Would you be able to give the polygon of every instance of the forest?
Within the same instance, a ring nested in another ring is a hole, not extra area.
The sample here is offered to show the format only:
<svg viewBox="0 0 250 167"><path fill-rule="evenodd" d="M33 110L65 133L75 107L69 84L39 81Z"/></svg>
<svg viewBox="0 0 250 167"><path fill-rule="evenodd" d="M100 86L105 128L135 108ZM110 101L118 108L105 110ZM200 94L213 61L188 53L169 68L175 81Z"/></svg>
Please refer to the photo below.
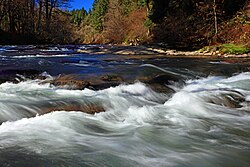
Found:
<svg viewBox="0 0 250 167"><path fill-rule="evenodd" d="M97 44L121 44L132 45L151 44L155 43L165 45L181 48L199 48L203 46L225 43L230 43L241 44L248 47L250 46L250 4L249 0L155 0L95 0L92 9L88 11L84 9L76 10L69 10L70 0L0 0L0 43L3 44Z"/></svg>

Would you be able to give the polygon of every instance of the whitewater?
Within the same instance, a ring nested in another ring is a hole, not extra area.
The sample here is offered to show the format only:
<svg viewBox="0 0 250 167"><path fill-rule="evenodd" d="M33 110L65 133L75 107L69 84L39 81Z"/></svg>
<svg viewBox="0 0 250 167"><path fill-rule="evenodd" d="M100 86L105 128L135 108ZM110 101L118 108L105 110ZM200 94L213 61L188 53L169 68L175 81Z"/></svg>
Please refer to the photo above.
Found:
<svg viewBox="0 0 250 167"><path fill-rule="evenodd" d="M6 46L0 48L0 167L143 167L248 167L250 162L250 73L246 70L249 65L226 62L222 60L187 59L177 58L165 58L141 60L136 59L114 60L114 55L97 55L79 54L76 50L84 46L56 46L37 48L33 46ZM130 81L98 90L87 88L81 90L71 89L66 86L54 86L50 81L62 74L73 74L86 77L99 76L110 73L120 75ZM151 84L134 79L140 75L139 77L164 75L176 80L164 82L157 80L167 91L156 91ZM79 109L99 108L103 112L89 114ZM43 76L35 79L35 75Z"/></svg>
<svg viewBox="0 0 250 167"><path fill-rule="evenodd" d="M30 80L16 84L7 82L0 85L0 99L1 112L0 116L2 123L0 127L0 163L4 166L12 166L16 164L20 166L150 166L248 166L250 162L249 156L250 152L250 72L244 72L231 77L210 77L186 81L186 85L182 87L171 87L177 91L170 96L155 92L144 84L140 82L128 85L122 85L103 90L95 91L87 89L81 90L67 90L53 87L48 84L42 85L39 80ZM76 111L56 111L42 115L41 106L73 102L81 104L97 103L105 108L105 112L91 115ZM228 104L236 102L238 106L233 107Z"/></svg>

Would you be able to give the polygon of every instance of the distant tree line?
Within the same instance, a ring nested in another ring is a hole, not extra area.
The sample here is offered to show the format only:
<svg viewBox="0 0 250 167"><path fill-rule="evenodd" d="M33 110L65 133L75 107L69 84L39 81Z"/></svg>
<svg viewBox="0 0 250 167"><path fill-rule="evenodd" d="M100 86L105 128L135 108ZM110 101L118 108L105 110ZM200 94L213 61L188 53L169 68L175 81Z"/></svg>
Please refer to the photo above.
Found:
<svg viewBox="0 0 250 167"><path fill-rule="evenodd" d="M80 9L68 11L69 0L0 0L0 34L3 42L4 35L14 40L13 36L29 39L47 43L101 43L132 44L134 45L148 43L165 43L174 46L181 46L185 47L206 45L211 43L229 40L230 37L225 35L224 30L240 33L240 29L248 31L249 25L249 15L242 15L241 11L247 6L249 6L249 0L153 0L95 0L91 10ZM241 13L240 21L235 20L239 13ZM234 23L229 21L234 19ZM237 31L235 27L240 27ZM245 41L249 40L245 37Z"/></svg>
<svg viewBox="0 0 250 167"><path fill-rule="evenodd" d="M27 42L31 43L48 42L46 43L55 42L65 42L71 39L67 38L72 35L71 28L68 20L69 14L62 9L67 8L69 4L69 0L0 0L0 31L1 35L0 42L11 42L18 43Z"/></svg>
<svg viewBox="0 0 250 167"><path fill-rule="evenodd" d="M249 1L245 0L165 0L95 0L92 10L86 14L79 25L79 33L85 43L123 43L128 44L159 43L166 43L170 45L184 47L197 46L197 47L217 42L226 42L224 27L229 24L229 20L236 16L237 12L241 11L244 7L249 5ZM230 24L236 27L231 26L231 30L242 25L235 25L231 22ZM245 21L243 26L244 26L250 22ZM242 16L243 20L246 16ZM246 20L250 18L245 18Z"/></svg>
<svg viewBox="0 0 250 167"><path fill-rule="evenodd" d="M219 35L223 33L223 23L228 23L229 18L230 19L250 1L246 0L182 0L151 0L152 5L151 6L149 14L149 18L155 23L153 30L154 37L156 41L160 41L162 42L167 41L175 45L182 45L186 46L190 45L194 46L195 44L200 45L205 45L222 40ZM218 29L221 29L220 33Z"/></svg>

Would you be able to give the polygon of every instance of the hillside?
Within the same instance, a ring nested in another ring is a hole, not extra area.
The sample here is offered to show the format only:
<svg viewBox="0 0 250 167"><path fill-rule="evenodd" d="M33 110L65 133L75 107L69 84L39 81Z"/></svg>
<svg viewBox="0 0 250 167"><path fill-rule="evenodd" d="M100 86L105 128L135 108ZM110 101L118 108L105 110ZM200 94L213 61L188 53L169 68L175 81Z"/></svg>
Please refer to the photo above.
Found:
<svg viewBox="0 0 250 167"><path fill-rule="evenodd" d="M17 5L16 1L3 0L0 4L0 32L1 34L0 43L4 44L13 43L17 43L21 44L28 43L42 43L46 44L50 43L59 44L77 44L81 43L88 44L120 44L131 45L158 44L162 47L174 48L180 50L196 50L206 46L217 46L228 43L238 45L249 48L250 28L250 9L249 0L226 0L222 1L210 0L195 1L195 0L130 0L95 0L92 9L88 11L84 9L68 11L67 8L69 1L48 1L40 0L36 1L24 0L28 2ZM10 7L11 10L5 10Z"/></svg>

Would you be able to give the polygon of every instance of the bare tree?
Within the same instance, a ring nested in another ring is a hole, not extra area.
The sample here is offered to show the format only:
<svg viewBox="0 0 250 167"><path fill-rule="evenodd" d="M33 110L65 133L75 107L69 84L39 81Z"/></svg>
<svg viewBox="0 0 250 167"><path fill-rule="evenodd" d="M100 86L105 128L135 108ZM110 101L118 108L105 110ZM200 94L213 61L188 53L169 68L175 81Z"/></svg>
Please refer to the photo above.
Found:
<svg viewBox="0 0 250 167"><path fill-rule="evenodd" d="M217 18L216 5L216 0L214 0L213 6L214 18L215 34L216 39L217 38L218 32L218 25Z"/></svg>

